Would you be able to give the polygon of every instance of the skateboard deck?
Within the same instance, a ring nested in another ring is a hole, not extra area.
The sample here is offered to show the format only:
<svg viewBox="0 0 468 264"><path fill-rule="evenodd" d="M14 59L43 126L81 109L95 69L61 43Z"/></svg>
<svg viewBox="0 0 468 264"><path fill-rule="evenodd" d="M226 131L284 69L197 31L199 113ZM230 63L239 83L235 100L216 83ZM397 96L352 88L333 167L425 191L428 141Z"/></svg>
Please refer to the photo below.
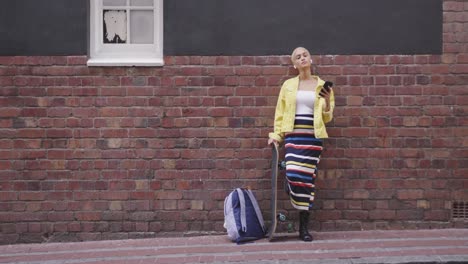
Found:
<svg viewBox="0 0 468 264"><path fill-rule="evenodd" d="M277 186L279 155L278 146L275 145L277 144L272 144L272 150L271 173L271 202L270 200L271 208L271 222L268 235L268 240L271 241L274 237L277 225L278 220L277 217Z"/></svg>

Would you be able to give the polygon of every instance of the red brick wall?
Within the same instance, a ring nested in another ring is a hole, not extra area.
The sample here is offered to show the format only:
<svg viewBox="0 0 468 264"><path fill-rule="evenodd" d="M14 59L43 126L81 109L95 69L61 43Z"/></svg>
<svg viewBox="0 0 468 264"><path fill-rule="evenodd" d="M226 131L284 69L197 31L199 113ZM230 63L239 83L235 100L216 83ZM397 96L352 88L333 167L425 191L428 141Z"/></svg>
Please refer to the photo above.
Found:
<svg viewBox="0 0 468 264"><path fill-rule="evenodd" d="M253 187L267 218L269 204L269 149L266 145L280 84L294 73L287 56L249 57L167 57L163 68L88 68L85 57L0 57L0 243L136 238L151 236L223 232L223 199L233 187ZM317 205L313 215L313 230L342 230L457 227L466 226L466 222L451 221L451 201L468 201L467 107L468 103L468 4L464 1L444 1L443 55L314 56L317 74L336 83L337 103L334 122L330 126L331 139L327 140L318 180ZM279 205L293 221L298 218L282 191Z"/></svg>

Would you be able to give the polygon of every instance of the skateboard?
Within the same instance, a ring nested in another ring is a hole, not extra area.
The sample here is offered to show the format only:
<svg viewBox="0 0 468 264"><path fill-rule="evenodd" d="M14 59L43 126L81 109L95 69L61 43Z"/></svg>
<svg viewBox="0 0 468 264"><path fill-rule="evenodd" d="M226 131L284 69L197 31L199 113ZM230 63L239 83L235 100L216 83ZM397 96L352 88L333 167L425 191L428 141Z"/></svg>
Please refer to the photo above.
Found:
<svg viewBox="0 0 468 264"><path fill-rule="evenodd" d="M271 208L271 222L268 235L268 240L271 241L275 238L274 237L278 221L285 221L286 219L285 214L277 214L277 201L278 191L277 193L278 170L284 166L285 166L284 162L279 163L279 155L278 146L272 144L272 151L271 174L271 202L270 200Z"/></svg>

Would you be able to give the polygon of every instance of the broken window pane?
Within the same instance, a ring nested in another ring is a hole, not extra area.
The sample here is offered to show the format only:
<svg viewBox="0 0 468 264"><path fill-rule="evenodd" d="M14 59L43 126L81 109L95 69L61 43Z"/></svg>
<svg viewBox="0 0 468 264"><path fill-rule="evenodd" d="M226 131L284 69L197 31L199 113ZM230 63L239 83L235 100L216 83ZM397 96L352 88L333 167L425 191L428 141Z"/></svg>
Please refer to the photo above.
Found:
<svg viewBox="0 0 468 264"><path fill-rule="evenodd" d="M153 44L154 36L154 18L153 11L145 10L137 10L131 11L130 18L130 35L131 43L140 44Z"/></svg>
<svg viewBox="0 0 468 264"><path fill-rule="evenodd" d="M103 17L103 31L104 43L127 43L127 12L124 10L104 10Z"/></svg>

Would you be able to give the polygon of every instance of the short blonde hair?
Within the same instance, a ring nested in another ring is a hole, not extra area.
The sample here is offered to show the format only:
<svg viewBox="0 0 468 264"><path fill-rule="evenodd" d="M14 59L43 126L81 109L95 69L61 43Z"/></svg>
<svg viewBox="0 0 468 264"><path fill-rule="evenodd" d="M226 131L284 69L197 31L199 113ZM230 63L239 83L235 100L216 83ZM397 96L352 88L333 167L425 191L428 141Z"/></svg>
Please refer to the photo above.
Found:
<svg viewBox="0 0 468 264"><path fill-rule="evenodd" d="M297 50L299 49L303 49L308 52L307 53L311 54L310 53L306 48L302 47L296 47L293 51L291 55L291 62L295 61L294 60L294 56Z"/></svg>

